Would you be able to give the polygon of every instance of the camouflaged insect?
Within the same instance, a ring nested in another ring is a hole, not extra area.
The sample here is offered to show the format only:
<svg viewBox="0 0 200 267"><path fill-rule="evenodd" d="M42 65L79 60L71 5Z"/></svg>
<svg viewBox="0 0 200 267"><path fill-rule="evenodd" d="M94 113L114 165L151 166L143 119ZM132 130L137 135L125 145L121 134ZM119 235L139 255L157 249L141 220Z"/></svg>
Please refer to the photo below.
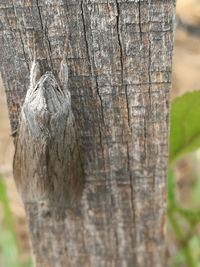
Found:
<svg viewBox="0 0 200 267"><path fill-rule="evenodd" d="M41 201L46 201L52 205L57 206L64 206L70 204L75 203L83 188L83 175L77 130L71 106L71 98L70 93L67 88L68 74L67 63L63 60L61 64L58 81L52 72L47 72L41 76L40 66L39 62L34 61L32 65L30 76L30 86L27 92L22 109L15 143L16 147L14 159L14 176L17 187L23 199L24 203L35 203Z"/></svg>

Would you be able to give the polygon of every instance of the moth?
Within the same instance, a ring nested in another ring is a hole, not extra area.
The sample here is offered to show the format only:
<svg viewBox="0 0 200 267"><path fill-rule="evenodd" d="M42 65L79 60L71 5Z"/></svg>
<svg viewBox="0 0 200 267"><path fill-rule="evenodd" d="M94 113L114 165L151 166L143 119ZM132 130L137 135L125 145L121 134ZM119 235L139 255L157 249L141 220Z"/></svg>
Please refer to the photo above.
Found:
<svg viewBox="0 0 200 267"><path fill-rule="evenodd" d="M38 61L33 62L30 73L30 83L21 112L15 143L15 152L13 166L14 177L16 185L24 203L36 203L44 201L52 206L57 206L62 207L76 203L83 189L83 171L81 157L79 138L75 121L71 106L71 96L67 87L68 79L68 69L66 61L62 60L60 67L60 71L57 79L51 71L42 74L40 65Z"/></svg>

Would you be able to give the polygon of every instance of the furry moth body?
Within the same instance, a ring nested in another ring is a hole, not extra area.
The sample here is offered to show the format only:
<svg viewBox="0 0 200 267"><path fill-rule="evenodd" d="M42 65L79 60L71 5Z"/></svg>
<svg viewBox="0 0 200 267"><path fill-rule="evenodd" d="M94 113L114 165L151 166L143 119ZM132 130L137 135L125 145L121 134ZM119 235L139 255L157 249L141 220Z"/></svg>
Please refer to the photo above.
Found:
<svg viewBox="0 0 200 267"><path fill-rule="evenodd" d="M83 184L83 174L81 162L79 145L75 123L75 121L71 107L71 98L70 93L67 88L68 73L66 62L61 62L61 68L58 82L52 72L47 72L42 76L40 72L40 67L38 62L34 62L31 70L30 79L30 84L22 109L17 133L13 168L15 181L24 203L36 203L42 201L46 201L54 205L63 206L75 203L82 190Z"/></svg>

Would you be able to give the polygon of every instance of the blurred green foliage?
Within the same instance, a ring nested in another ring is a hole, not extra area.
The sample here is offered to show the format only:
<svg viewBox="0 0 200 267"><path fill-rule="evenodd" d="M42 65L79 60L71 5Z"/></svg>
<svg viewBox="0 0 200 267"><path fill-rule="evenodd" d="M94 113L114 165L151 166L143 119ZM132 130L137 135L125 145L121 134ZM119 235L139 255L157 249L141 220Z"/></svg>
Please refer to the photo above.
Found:
<svg viewBox="0 0 200 267"><path fill-rule="evenodd" d="M170 121L171 125L170 130L170 153L169 155L170 163L175 161L179 157L184 155L187 153L197 150L200 146L200 91L191 92L187 93L180 97L177 97L172 103L171 108Z"/></svg>
<svg viewBox="0 0 200 267"><path fill-rule="evenodd" d="M200 267L200 238L198 235L198 228L200 225L200 173L196 178L196 183L193 188L193 198L190 204L191 208L185 208L177 201L176 192L176 178L174 172L174 167L178 158L196 150L200 147L200 92L195 90L195 92L187 93L182 96L177 98L172 102L171 109L170 144L170 148L168 178L168 219L172 230L179 248L179 250L177 254L171 261L170 267L180 267L184 266L191 267Z"/></svg>
<svg viewBox="0 0 200 267"><path fill-rule="evenodd" d="M25 263L20 261L20 252L17 245L17 239L12 214L10 208L8 199L4 182L2 177L0 177L0 214L2 215L0 218L0 266L3 267L30 267L32 266L31 259L30 261Z"/></svg>

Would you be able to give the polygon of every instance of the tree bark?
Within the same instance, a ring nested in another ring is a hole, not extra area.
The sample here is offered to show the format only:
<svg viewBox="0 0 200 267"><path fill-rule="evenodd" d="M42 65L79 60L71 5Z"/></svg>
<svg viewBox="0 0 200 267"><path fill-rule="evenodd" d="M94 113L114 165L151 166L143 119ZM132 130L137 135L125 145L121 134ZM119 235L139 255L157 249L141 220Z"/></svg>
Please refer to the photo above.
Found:
<svg viewBox="0 0 200 267"><path fill-rule="evenodd" d="M161 1L157 0L94 0L90 1L58 0L27 0L0 0L1 19L0 56L1 71L6 91L11 125L13 133L17 130L18 121L21 107L29 85L30 69L36 47L39 52L39 57L44 63L45 70L51 69L54 73L58 73L61 60L65 56L69 70L69 88L72 99L72 107L81 141L85 179L85 186L79 207L69 208L59 216L50 211L41 213L37 203L25 206L29 222L33 248L37 267L94 266L114 266L161 267L165 266L165 247L164 234L166 210L166 174L168 151L168 131L169 93L171 86L171 67L173 38L174 0Z"/></svg>

